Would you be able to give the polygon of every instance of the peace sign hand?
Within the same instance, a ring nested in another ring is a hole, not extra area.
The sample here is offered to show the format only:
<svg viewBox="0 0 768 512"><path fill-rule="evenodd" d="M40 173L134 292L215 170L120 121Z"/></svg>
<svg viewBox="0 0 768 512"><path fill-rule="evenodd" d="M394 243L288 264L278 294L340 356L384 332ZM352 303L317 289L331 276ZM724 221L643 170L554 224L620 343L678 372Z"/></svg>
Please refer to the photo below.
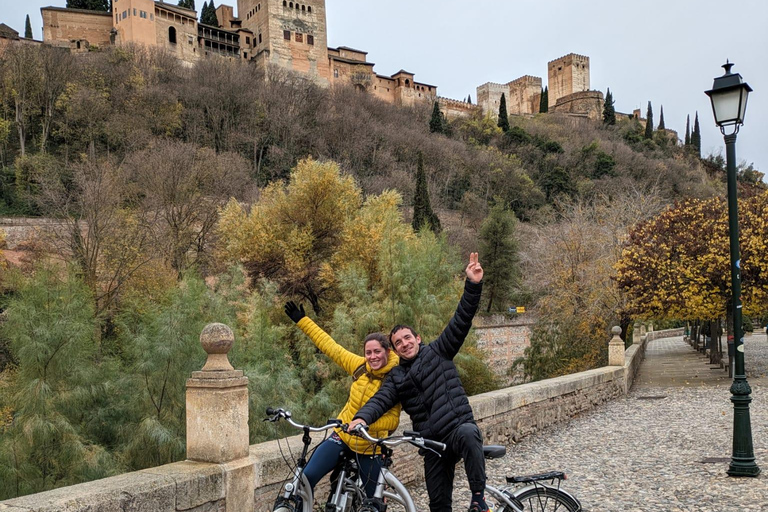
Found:
<svg viewBox="0 0 768 512"><path fill-rule="evenodd" d="M470 253L470 257L469 262L465 270L468 279L472 282L477 283L481 282L483 278L484 272L479 262L478 257L478 253L474 252Z"/></svg>

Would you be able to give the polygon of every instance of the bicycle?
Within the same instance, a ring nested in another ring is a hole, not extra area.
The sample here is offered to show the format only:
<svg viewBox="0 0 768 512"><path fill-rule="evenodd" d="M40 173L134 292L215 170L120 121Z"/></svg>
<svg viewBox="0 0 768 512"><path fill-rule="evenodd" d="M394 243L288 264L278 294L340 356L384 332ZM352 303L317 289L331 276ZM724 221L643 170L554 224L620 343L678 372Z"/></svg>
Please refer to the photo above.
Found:
<svg viewBox="0 0 768 512"><path fill-rule="evenodd" d="M558 470L532 475L505 477L508 484L529 484L518 488L499 488L486 484L486 499L492 500L491 507L496 512L540 512L557 511L578 512L582 510L579 500L566 491L560 488L561 481L566 479L566 475ZM392 450L388 447L407 442L414 444L409 438L419 437L417 432L405 432L403 436L392 436L388 438L378 439L370 436L364 428L356 428L354 432L381 448L383 456L383 465L374 499L380 501L369 504L368 508L364 507L357 512L382 512L388 509L390 502L382 499L388 498L403 506L406 512L416 512L416 508L407 490L390 472ZM482 446L485 459L494 459L503 457L506 453L506 447L499 445ZM442 445L441 452L446 445L429 440L422 439L428 445ZM385 506L374 508L383 501ZM386 490L388 485L394 492Z"/></svg>
<svg viewBox="0 0 768 512"><path fill-rule="evenodd" d="M386 439L378 440L382 451L382 464L374 498L367 498L357 470L357 465L354 457L346 457L340 464L334 486L325 507L325 512L396 512L398 505L408 512L416 512L416 508L408 491L389 469L391 465L392 446L408 443L420 448L441 451L445 449L445 444L422 438L416 432L407 432L402 436L392 436ZM283 409L268 408L266 412L271 417L264 420L274 422L284 419L295 428L303 430L303 448L294 469L291 481L285 484L273 507L273 512L312 512L314 501L313 492L303 471L307 463L307 456L311 440L310 433L326 431L343 426L340 420L332 419L325 426L313 427L294 422L290 412Z"/></svg>

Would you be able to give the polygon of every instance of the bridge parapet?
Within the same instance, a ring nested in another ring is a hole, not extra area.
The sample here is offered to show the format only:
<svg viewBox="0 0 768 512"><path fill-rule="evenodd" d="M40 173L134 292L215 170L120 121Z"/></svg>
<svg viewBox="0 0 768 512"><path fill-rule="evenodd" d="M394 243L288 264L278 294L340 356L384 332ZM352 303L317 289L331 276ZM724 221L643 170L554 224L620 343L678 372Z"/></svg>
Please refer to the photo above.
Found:
<svg viewBox="0 0 768 512"><path fill-rule="evenodd" d="M133 510L137 512L175 512L270 511L279 488L289 472L282 455L287 452L285 443L280 450L277 440L249 446L245 457L228 460L229 456L222 457L220 462L185 461L0 502L0 510L12 512L88 512L96 510ZM682 330L648 332L625 351L623 366L609 366L565 376L510 387L470 397L475 417L487 443L510 444L551 425L568 420L601 404L624 395L630 388L649 341L658 337L682 335ZM417 482L422 477L421 458L415 449L398 450L393 470L407 484ZM218 423L218 431L209 429L205 436L214 436L224 446L235 438L234 447L240 446L243 438L235 434L242 418ZM228 336L225 326L208 331L212 339L226 344ZM206 397L202 395L197 399L215 402L223 400L220 391L213 391ZM287 439L293 453L297 453L301 447L300 435ZM221 366L216 370L202 370L222 372L217 376L232 380L231 371ZM404 413L401 417L400 430L411 429L411 422ZM235 408L244 395L232 392L230 397ZM187 427L193 431L201 424L194 420ZM219 453L241 454L236 450L222 449ZM247 420L247 393L245 399L245 416ZM194 372L191 381L201 372ZM223 389L209 386L208 390ZM326 491L318 489L318 496ZM198 434L188 431L188 436Z"/></svg>

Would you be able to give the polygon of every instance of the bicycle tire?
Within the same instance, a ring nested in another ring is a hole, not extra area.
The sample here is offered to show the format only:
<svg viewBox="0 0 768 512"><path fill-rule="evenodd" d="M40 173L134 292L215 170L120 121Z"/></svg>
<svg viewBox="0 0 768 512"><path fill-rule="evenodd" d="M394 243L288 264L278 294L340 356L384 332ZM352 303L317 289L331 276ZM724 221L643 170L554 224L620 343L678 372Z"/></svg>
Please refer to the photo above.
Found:
<svg viewBox="0 0 768 512"><path fill-rule="evenodd" d="M387 504L387 512L416 512L416 508L410 495L407 489L390 471L385 474L385 480L387 487L384 492L384 497Z"/></svg>
<svg viewBox="0 0 768 512"><path fill-rule="evenodd" d="M522 511L526 512L578 512L582 510L580 502L574 497L563 490L541 485L527 487L516 491L512 495L515 499L523 505ZM507 508L501 507L498 512L513 512Z"/></svg>

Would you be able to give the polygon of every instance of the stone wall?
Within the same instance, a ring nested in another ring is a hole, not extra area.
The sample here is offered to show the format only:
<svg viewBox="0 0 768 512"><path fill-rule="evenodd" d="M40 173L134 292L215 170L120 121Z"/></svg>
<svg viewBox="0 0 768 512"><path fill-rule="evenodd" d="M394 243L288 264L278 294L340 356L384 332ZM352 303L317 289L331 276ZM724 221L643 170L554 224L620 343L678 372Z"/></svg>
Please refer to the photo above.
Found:
<svg viewBox="0 0 768 512"><path fill-rule="evenodd" d="M470 117L474 114L482 111L480 106L463 101L451 99L443 97L438 97L437 99L441 112L449 119L453 119L461 117Z"/></svg>
<svg viewBox="0 0 768 512"><path fill-rule="evenodd" d="M153 512L209 512L245 510L235 499L243 495L244 485L253 490L254 510L268 512L271 508L275 495L290 472L283 457L300 452L300 435L283 440L251 445L247 457L224 463L181 462L1 502L0 509L12 512L51 512L64 510L71 512L126 510ZM607 367L507 388L471 397L470 402L486 443L509 445L531 434L558 423L566 421L601 404L624 395L642 359L647 342L652 338L682 334L682 330L652 332L626 351L624 366ZM414 448L398 449L393 470L404 483L411 484L423 479L421 459ZM400 430L408 430L412 424L404 413L401 418ZM219 433L216 438L226 438L226 433ZM316 442L322 437L316 434Z"/></svg>
<svg viewBox="0 0 768 512"><path fill-rule="evenodd" d="M584 91L571 94L567 96L559 98L554 106L549 106L549 112L583 116L593 120L598 120L602 119L602 114L604 99L602 92L598 91Z"/></svg>
<svg viewBox="0 0 768 512"><path fill-rule="evenodd" d="M511 319L500 315L489 317L476 317L474 328L478 338L477 347L486 354L489 368L508 385L521 382L521 375L510 374L509 370L516 359L524 356L524 351L530 344L531 329L535 321L534 317L527 315Z"/></svg>
<svg viewBox="0 0 768 512"><path fill-rule="evenodd" d="M43 22L43 39L46 43L57 46L84 50L86 46L92 45L99 46L112 45L110 36L113 26L111 13L104 13L75 9L69 9L53 7L43 7L41 10ZM82 44L77 46L78 41Z"/></svg>
<svg viewBox="0 0 768 512"><path fill-rule="evenodd" d="M548 104L550 110L554 107L559 99L577 92L589 91L590 87L590 62L589 57L571 53L548 63Z"/></svg>

